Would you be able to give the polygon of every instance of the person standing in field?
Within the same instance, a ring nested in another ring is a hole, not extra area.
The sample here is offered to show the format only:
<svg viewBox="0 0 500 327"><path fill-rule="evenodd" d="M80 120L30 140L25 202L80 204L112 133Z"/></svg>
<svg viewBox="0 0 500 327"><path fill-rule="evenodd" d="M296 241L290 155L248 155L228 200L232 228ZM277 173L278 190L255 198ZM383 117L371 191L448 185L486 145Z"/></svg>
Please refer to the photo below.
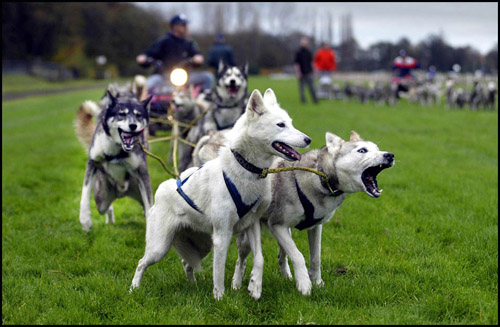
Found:
<svg viewBox="0 0 500 327"><path fill-rule="evenodd" d="M336 57L334 51L330 47L327 42L323 42L321 47L316 53L314 57L314 65L318 72L320 77L325 76L331 77L332 72L337 69Z"/></svg>
<svg viewBox="0 0 500 327"><path fill-rule="evenodd" d="M304 89L306 85L309 89L312 98L314 103L318 102L314 85L314 79L312 63L313 57L311 52L308 48L309 43L309 39L306 37L302 37L299 50L295 53L295 61L294 59L296 73L299 80L300 95L302 103L306 103L305 93Z"/></svg>

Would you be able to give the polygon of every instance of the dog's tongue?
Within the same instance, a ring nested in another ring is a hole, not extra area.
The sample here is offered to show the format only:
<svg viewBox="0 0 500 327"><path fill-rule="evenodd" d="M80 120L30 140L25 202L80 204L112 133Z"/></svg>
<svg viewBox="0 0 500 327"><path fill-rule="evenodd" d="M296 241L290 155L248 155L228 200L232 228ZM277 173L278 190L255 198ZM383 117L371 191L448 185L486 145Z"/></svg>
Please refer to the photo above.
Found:
<svg viewBox="0 0 500 327"><path fill-rule="evenodd" d="M232 86L230 87L229 88L229 92L232 97L235 97L238 91L239 91L239 87L237 86Z"/></svg>
<svg viewBox="0 0 500 327"><path fill-rule="evenodd" d="M296 151L296 150L284 143L280 142L273 142L273 147L277 150L282 153L290 159L293 160L300 160L301 158L301 154Z"/></svg>
<svg viewBox="0 0 500 327"><path fill-rule="evenodd" d="M124 144L126 148L131 149L137 139L137 136L143 132L141 131L139 132L134 133L126 132L122 132L122 139Z"/></svg>

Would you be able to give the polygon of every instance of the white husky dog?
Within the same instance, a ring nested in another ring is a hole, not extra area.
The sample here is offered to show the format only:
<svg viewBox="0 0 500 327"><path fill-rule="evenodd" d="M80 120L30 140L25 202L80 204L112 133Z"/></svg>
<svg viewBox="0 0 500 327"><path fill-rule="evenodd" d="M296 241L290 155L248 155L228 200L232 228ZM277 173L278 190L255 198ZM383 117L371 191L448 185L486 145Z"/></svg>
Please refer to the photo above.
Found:
<svg viewBox="0 0 500 327"><path fill-rule="evenodd" d="M160 185L155 195L155 203L150 209L147 221L145 254L138 264L131 286L131 290L139 286L144 273L147 267L159 261L165 256L172 245L181 257L187 277L191 281L195 281L193 270L200 270L201 261L214 246L213 268L214 298L220 300L224 293L224 270L228 248L233 234L248 229L249 243L254 256L254 265L248 289L252 297L257 299L261 296L263 260L260 241L260 228L258 219L269 206L271 199L271 182L269 178L258 178L264 168L269 167L277 156L291 161L300 160L301 155L291 147L306 147L312 142L310 138L293 127L291 117L278 105L274 92L268 88L263 97L257 89L252 92L244 114L238 119L228 138L228 147L221 148L218 156L201 167L193 167L183 172L179 180L170 179Z"/></svg>

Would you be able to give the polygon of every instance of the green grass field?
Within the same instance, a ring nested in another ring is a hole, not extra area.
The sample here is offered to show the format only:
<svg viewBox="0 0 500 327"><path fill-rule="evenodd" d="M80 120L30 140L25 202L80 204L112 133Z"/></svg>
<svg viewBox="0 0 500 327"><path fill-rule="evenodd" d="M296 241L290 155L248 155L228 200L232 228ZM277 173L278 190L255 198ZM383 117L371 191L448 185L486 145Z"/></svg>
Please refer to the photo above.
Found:
<svg viewBox="0 0 500 327"><path fill-rule="evenodd" d="M376 142L380 149L395 153L396 166L379 174L378 181L384 192L378 200L361 193L349 195L332 220L323 227L322 266L323 287L314 287L311 296L300 296L293 281L282 279L277 261L278 247L268 230L263 231L263 251L265 262L262 298L255 302L246 290L252 263L250 256L242 290L231 290L231 280L237 255L234 241L228 255L225 278L226 292L222 301L215 301L212 294L212 253L206 258L196 284L188 284L178 255L172 250L161 262L147 269L140 289L130 295L128 290L138 261L144 253L145 223L140 205L128 198L115 201L116 225L107 225L92 201L93 230L87 234L82 232L78 217L86 154L74 134L72 122L79 104L86 99L98 100L104 91L99 89L2 102L2 324L425 324L498 324L498 112L449 111L442 106L424 108L403 102L394 107L362 105L357 102L324 101L317 105L300 105L296 80L272 80L261 77L250 77L250 89L257 88L262 92L269 87L275 90L278 100L294 120L294 125L313 139L312 148L322 147L326 130L348 139L351 130L356 130L364 139ZM156 160L148 158L154 191L168 177ZM293 237L308 262L307 233L293 230ZM168 144L152 143L152 152L166 157ZM337 268L348 268L345 274L338 274Z"/></svg>

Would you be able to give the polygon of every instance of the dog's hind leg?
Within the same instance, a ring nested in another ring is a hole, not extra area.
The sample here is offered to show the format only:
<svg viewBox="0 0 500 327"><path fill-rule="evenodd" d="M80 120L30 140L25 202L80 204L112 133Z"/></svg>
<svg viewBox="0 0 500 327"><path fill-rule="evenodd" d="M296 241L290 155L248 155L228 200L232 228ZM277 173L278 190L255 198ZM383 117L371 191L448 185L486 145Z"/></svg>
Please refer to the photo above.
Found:
<svg viewBox="0 0 500 327"><path fill-rule="evenodd" d="M166 218L172 219L172 217L167 218L165 214L162 210L163 208L153 205L150 210L146 225L146 243L145 254L139 261L131 286L130 291L131 291L135 288L139 287L145 271L148 267L158 262L165 257L173 241L177 227L175 224L170 224L165 222Z"/></svg>
<svg viewBox="0 0 500 327"><path fill-rule="evenodd" d="M246 259L251 250L250 244L247 236L245 232L242 232L238 235L237 240L238 256L232 281L232 287L235 291L240 288L242 283L242 279L245 272L246 264Z"/></svg>
<svg viewBox="0 0 500 327"><path fill-rule="evenodd" d="M310 263L309 274L310 278L316 285L321 286L324 284L321 277L321 241L322 225L320 224L308 230L308 236L310 255Z"/></svg>
<svg viewBox="0 0 500 327"><path fill-rule="evenodd" d="M116 199L116 190L102 174L98 174L95 185L94 196L96 202L97 208L100 214L106 214L106 224L111 223L115 223L114 210L112 206L112 202Z"/></svg>
<svg viewBox="0 0 500 327"><path fill-rule="evenodd" d="M189 228L183 228L177 232L173 242L173 246L176 251L182 258L182 263L187 277L190 282L196 282L196 279L194 275L194 271L200 271L202 259L210 252L212 245L211 235L209 234L197 232Z"/></svg>
<svg viewBox="0 0 500 327"><path fill-rule="evenodd" d="M247 233L249 240L250 245L254 258L253 264L253 268L251 273L250 282L248 288L251 296L255 299L259 299L261 295L262 289L262 280L264 260L262 253L261 242L261 234L260 221L257 219L253 225L248 228Z"/></svg>
<svg viewBox="0 0 500 327"><path fill-rule="evenodd" d="M280 268L282 274L284 278L291 279L293 278L291 272L288 262L288 257L284 249L280 244L279 248L280 248L278 256L278 261Z"/></svg>

